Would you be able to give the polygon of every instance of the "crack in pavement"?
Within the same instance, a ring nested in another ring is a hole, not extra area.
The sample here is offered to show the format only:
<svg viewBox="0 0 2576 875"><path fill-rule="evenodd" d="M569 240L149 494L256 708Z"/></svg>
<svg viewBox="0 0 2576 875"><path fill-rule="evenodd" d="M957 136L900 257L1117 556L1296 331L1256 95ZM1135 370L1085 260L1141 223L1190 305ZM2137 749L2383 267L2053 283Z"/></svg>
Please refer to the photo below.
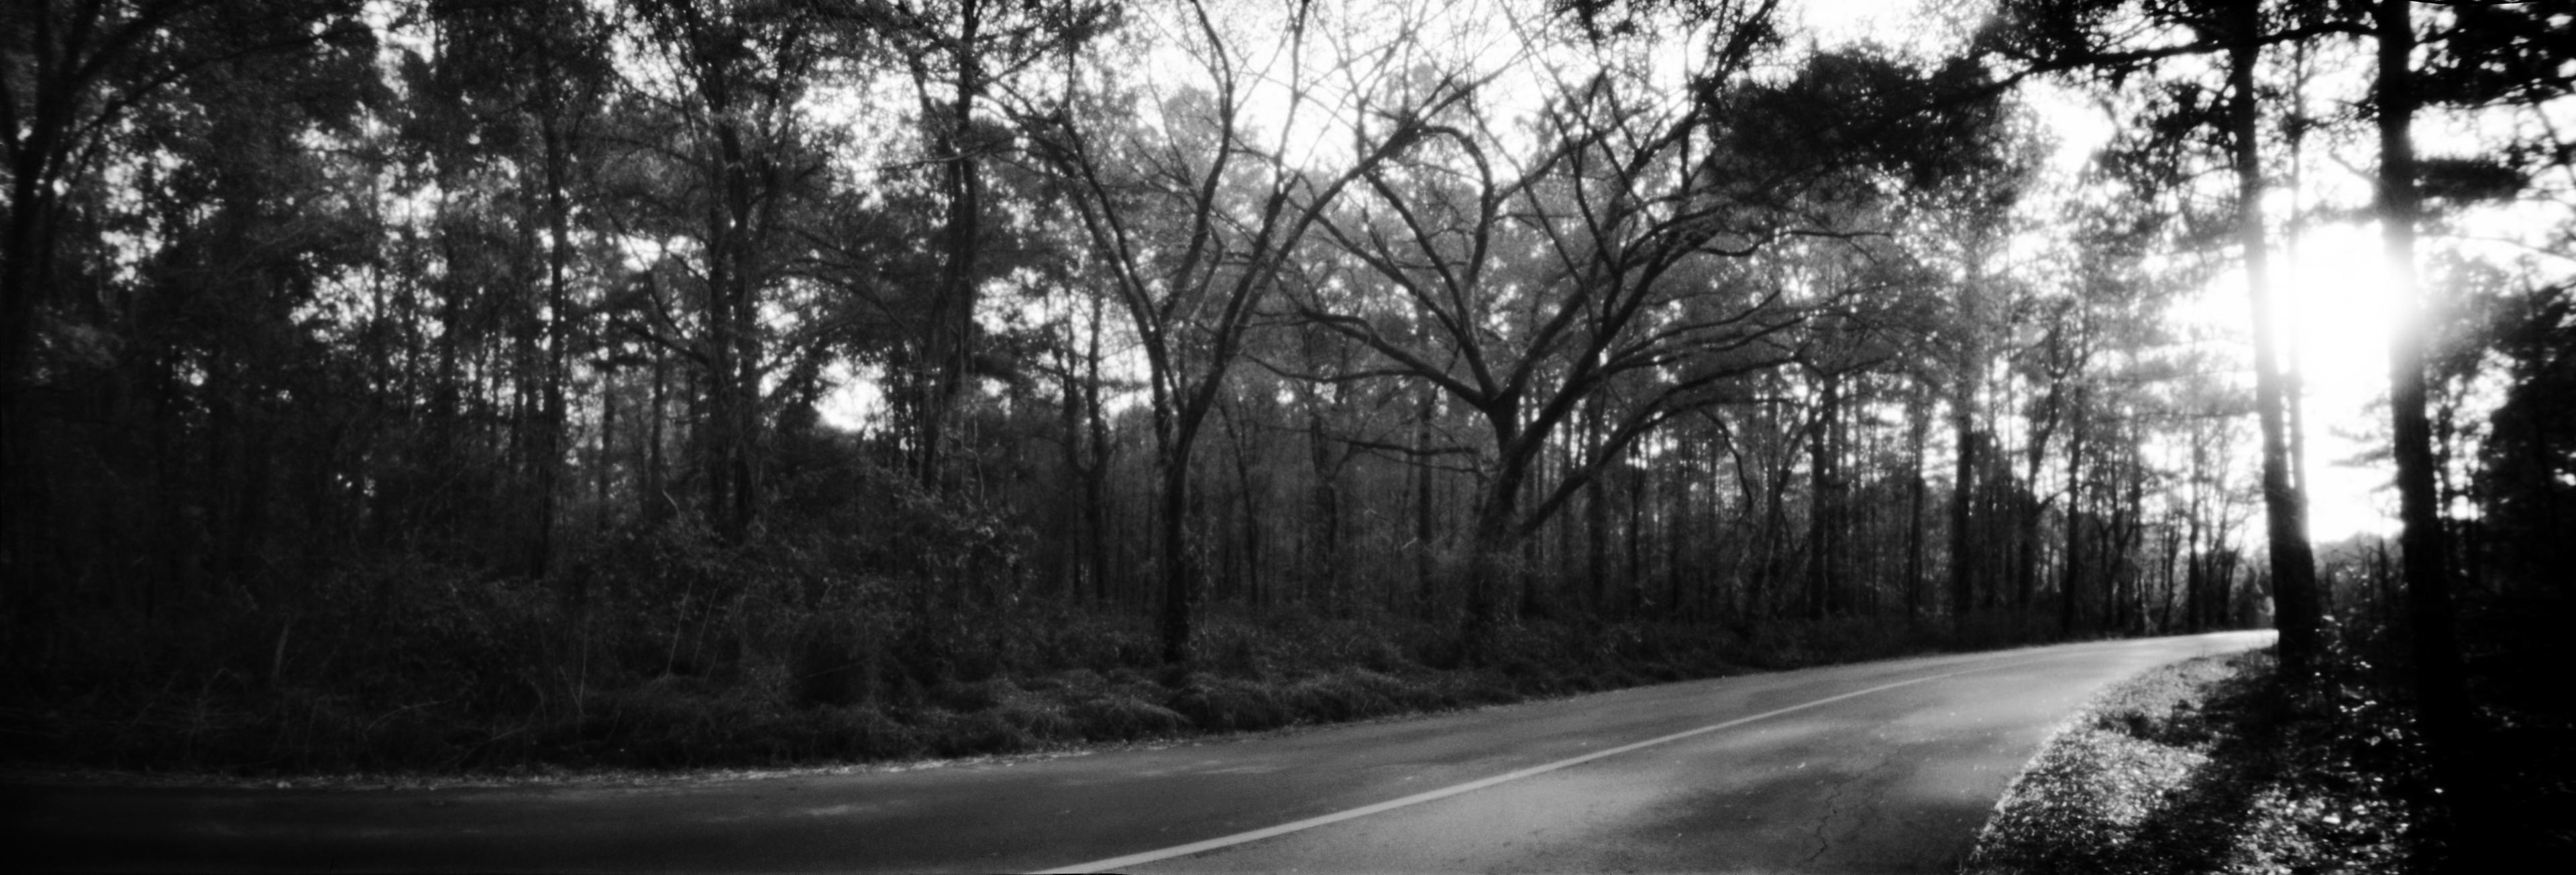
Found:
<svg viewBox="0 0 2576 875"><path fill-rule="evenodd" d="M1842 798L1845 790L1855 783L1859 782L1884 769L1889 761L1882 755L1865 767L1845 774L1831 783L1825 803L1825 811L1817 818L1813 831L1816 849L1805 858L1804 863L1813 864L1833 847L1828 834L1829 827L1843 811ZM1874 815L1878 809L1879 795L1866 794L1860 809L1867 815ZM1864 816L1843 832L1855 832L1870 819Z"/></svg>
<svg viewBox="0 0 2576 875"><path fill-rule="evenodd" d="M1813 863L1830 849L1830 843L1826 835L1826 831L1839 807L1839 799L1843 788L1851 782L1851 777L1831 783L1827 797L1825 811L1817 818L1813 830L1816 849L1802 862Z"/></svg>

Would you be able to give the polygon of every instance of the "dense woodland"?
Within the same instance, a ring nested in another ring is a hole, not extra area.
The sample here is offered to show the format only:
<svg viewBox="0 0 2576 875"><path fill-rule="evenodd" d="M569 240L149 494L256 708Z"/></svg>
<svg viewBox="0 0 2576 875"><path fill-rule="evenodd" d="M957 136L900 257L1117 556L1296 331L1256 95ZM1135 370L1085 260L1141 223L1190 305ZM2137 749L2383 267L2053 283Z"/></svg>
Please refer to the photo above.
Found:
<svg viewBox="0 0 2576 875"><path fill-rule="evenodd" d="M2292 672L2361 625L2409 634L2426 698L2464 716L2460 623L2564 604L2576 524L2570 4L2017 0L1932 6L1907 44L1823 40L1777 0L1227 2L1223 0L8 0L0 22L0 133L5 135L5 704L12 749L49 761L252 769L786 761L978 751L1367 714L1825 658L2278 623ZM2298 373L2270 325L2284 246L2330 223L2377 223L2413 321L2396 341L2382 444L2405 534L2313 549L2302 533L2308 467ZM2068 113L2109 118L2110 138L2069 150ZM2223 325L2176 315L2217 299Z"/></svg>

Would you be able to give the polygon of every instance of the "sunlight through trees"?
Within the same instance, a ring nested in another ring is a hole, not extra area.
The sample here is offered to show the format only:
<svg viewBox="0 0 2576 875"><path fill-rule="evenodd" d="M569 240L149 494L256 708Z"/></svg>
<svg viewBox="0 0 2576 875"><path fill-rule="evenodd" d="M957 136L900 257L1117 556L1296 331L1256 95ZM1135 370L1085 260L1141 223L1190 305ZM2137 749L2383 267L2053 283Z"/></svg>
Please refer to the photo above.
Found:
<svg viewBox="0 0 2576 875"><path fill-rule="evenodd" d="M689 677L788 707L912 701L939 684L1070 669L1060 636L1179 689L1207 672L1262 673L1247 644L1210 644L1211 623L1317 616L1371 630L1396 664L1499 672L1533 628L1616 649L1620 628L1746 642L1798 628L1954 647L2279 623L2291 677L2404 584L2436 701L2458 703L2451 600L2564 589L2571 501L2569 14L2564 5L2042 0L1941 4L1862 17L1772 0L1310 0L260 1L28 0L0 18L0 117L9 189L0 272L6 510L0 646L30 674L401 707L417 704L578 724L613 693ZM2367 546L2396 534L2403 565L2363 579L2308 537Z"/></svg>

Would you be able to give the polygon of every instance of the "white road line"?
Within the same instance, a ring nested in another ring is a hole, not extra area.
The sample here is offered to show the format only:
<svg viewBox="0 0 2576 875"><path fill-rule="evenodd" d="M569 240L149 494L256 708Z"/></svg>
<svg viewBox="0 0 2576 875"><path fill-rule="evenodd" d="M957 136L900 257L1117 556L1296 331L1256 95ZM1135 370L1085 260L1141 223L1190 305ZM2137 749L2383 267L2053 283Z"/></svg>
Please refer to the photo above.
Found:
<svg viewBox="0 0 2576 875"><path fill-rule="evenodd" d="M1198 853L1292 833L1458 795L1520 779L1556 771L1595 760L1713 732L1848 699L1950 677L2042 662L2074 655L2063 654L1997 665L1990 665L1880 685L1637 742L1477 780L1386 801L1268 827L1160 849L1044 870L1039 875L1103 872Z"/></svg>

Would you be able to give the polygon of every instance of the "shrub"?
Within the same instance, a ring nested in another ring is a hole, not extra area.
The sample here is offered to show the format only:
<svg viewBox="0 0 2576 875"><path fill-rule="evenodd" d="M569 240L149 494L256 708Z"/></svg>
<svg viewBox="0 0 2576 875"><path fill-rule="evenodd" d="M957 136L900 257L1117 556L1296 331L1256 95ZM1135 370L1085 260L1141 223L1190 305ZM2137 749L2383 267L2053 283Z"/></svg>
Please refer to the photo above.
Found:
<svg viewBox="0 0 2576 875"><path fill-rule="evenodd" d="M1126 741L1179 734L1189 725L1189 720L1174 710L1125 692L1111 692L1103 695L1074 702L1067 709L1068 716L1077 724L1083 738L1093 741Z"/></svg>
<svg viewBox="0 0 2576 875"><path fill-rule="evenodd" d="M1403 710L1411 698L1404 684L1391 677L1364 669L1354 668L1311 677L1289 685L1283 692L1282 698L1297 714L1329 721L1342 721L1378 716Z"/></svg>
<svg viewBox="0 0 2576 875"><path fill-rule="evenodd" d="M1035 739L996 710L959 714L941 709L926 709L918 715L919 725L927 737L930 751L939 757L960 757L1007 753L1025 750L1035 746Z"/></svg>
<svg viewBox="0 0 2576 875"><path fill-rule="evenodd" d="M1200 730L1216 732L1273 729L1291 722L1295 715L1277 700L1269 688L1258 683L1208 675L1193 675L1185 686L1171 697L1168 707L1184 716Z"/></svg>

